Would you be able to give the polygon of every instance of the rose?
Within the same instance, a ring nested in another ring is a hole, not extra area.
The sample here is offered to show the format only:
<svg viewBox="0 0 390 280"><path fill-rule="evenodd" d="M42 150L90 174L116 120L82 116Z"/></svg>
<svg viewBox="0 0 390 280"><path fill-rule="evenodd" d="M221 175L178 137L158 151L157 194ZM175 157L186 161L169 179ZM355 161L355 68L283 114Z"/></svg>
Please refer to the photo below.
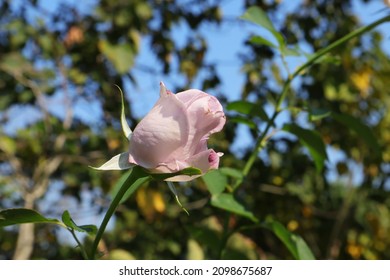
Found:
<svg viewBox="0 0 390 280"><path fill-rule="evenodd" d="M174 173L188 167L194 167L199 169L204 173L211 169L217 169L219 164L219 158L222 154L207 148L207 140L210 135L221 130L225 123L225 117L222 106L216 98L199 90L192 89L174 94L165 88L164 84L160 83L160 98L152 109L136 127L130 140L129 157L129 162L147 168L152 173ZM171 181L184 181L194 178L187 176L181 175L167 179Z"/></svg>
<svg viewBox="0 0 390 280"><path fill-rule="evenodd" d="M200 90L192 89L174 94L165 88L164 84L160 82L160 98L148 114L141 120L132 133L128 127L123 128L130 141L129 152L118 155L98 169L125 169L137 165L141 166L153 173L176 173L188 167L199 168L203 174L212 169L217 169L219 165L219 158L223 155L207 148L207 140L211 134L218 132L222 129L226 121L222 106L216 98ZM199 176L176 175L165 180L169 181L189 181ZM127 126L122 120L122 126Z"/></svg>

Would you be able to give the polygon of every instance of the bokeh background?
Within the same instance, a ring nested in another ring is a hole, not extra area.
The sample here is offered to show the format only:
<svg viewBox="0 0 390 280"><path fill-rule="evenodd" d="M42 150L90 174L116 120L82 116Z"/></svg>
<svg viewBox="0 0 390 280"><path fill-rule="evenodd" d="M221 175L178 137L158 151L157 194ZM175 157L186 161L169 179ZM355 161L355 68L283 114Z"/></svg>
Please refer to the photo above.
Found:
<svg viewBox="0 0 390 280"><path fill-rule="evenodd" d="M48 217L58 218L67 209L78 224L99 224L110 202L112 189L122 172L97 172L87 166L99 166L109 158L127 149L127 140L123 137L120 126L120 95L114 85L119 85L126 94L126 115L132 129L158 98L160 80L175 93L190 88L198 88L218 97L227 109L230 102L246 99L270 114L287 76L308 58L304 55L313 53L352 31L389 13L390 9L382 1L338 0L267 1L259 0L88 0L84 1L0 0L0 209L22 207L35 209ZM369 33L350 41L333 52L327 60L313 66L294 81L284 105L286 109L275 122L275 129L251 171L234 196L261 220L272 218L278 220L290 231L303 237L318 259L390 259L390 253L390 95L389 24L385 23ZM258 227L233 234L221 256L219 242L224 235L223 229L250 226L250 221L211 205L207 178L177 185L181 201L191 214L187 216L179 207L165 184L154 182L142 187L135 195L119 207L99 249L107 259L291 259L290 253L272 233ZM80 259L81 255L69 233L52 225L28 224L0 229L0 259ZM242 114L226 109L228 120L225 130L210 139L210 147L225 154L221 159L221 166L238 172L242 169L266 121L255 114ZM262 7L295 52L284 58L270 46L251 43L252 35L258 35L274 40L267 31L239 18L247 8L254 5ZM323 169L319 170L308 152L294 136L279 130L286 123L295 123L318 132L326 145L328 158ZM357 129L351 129L329 117L310 119L305 107L350 115L360 121ZM375 142L367 140L363 127L373 133ZM232 183L226 177L222 177L223 185Z"/></svg>

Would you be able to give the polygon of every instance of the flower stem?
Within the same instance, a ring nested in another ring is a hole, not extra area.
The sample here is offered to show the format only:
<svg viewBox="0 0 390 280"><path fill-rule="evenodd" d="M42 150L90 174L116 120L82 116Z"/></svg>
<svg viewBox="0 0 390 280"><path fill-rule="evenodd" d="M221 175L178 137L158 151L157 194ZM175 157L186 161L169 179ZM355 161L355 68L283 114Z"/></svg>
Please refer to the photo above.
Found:
<svg viewBox="0 0 390 280"><path fill-rule="evenodd" d="M227 212L224 220L222 237L221 240L218 252L218 260L222 260L224 250L225 250L226 245L229 238L233 233L233 231L229 231L229 222L231 215L231 214Z"/></svg>
<svg viewBox="0 0 390 280"><path fill-rule="evenodd" d="M371 30L382 23L390 21L390 15L388 15L366 26L357 29L353 31L324 48L319 50L315 53L291 75L290 74L288 78L285 82L282 90L277 102L275 110L273 114L269 120L266 127L257 140L255 144L254 149L252 153L246 163L243 169L243 178L245 178L249 173L254 163L257 158L258 154L264 146L264 141L269 130L274 124L274 122L277 117L282 110L281 108L291 84L292 80L302 73L304 70L312 65L319 59L325 55L353 38L357 37ZM242 183L243 179L241 179L236 183L236 187Z"/></svg>
<svg viewBox="0 0 390 280"><path fill-rule="evenodd" d="M89 258L94 259L98 245L100 241L108 223L110 219L114 213L117 207L120 203L124 195L130 190L130 195L134 193L142 184L152 179L140 166L136 166L128 173L128 177L123 181L122 185L111 203L107 211L99 228L93 243L90 254Z"/></svg>
<svg viewBox="0 0 390 280"><path fill-rule="evenodd" d="M86 252L84 247L77 237L75 233L74 229L67 227L67 228L70 232L77 243L79 248L80 248L81 253L84 259L89 259L88 254Z"/></svg>

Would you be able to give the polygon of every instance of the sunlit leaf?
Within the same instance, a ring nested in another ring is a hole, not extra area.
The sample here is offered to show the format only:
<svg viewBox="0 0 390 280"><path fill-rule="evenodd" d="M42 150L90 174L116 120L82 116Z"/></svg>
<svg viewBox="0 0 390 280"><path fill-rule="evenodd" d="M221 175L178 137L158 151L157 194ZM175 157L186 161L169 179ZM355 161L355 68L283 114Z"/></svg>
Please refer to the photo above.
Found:
<svg viewBox="0 0 390 280"><path fill-rule="evenodd" d="M129 252L125 250L121 249L113 249L115 250L110 250L108 256L106 257L110 260L135 260L136 258Z"/></svg>
<svg viewBox="0 0 390 280"><path fill-rule="evenodd" d="M258 25L266 29L271 32L276 39L279 45L279 46L283 46L285 44L284 41L282 34L277 31L268 16L267 13L257 6L253 6L253 7L248 8L246 12L241 16L241 20L242 19L249 21Z"/></svg>
<svg viewBox="0 0 390 280"><path fill-rule="evenodd" d="M11 138L7 136L3 135L1 135L0 138L0 150L1 150L7 154L11 154L11 155L15 153L16 151L16 141L15 141Z"/></svg>
<svg viewBox="0 0 390 280"><path fill-rule="evenodd" d="M227 244L224 250L223 249L222 259L227 260L258 260L259 256L258 257L257 247L251 239L244 235L240 233L235 233L230 236Z"/></svg>
<svg viewBox="0 0 390 280"><path fill-rule="evenodd" d="M224 191L227 184L227 180L226 175L222 174L220 170L213 170L202 176L202 178L211 194L214 195L220 194Z"/></svg>
<svg viewBox="0 0 390 280"><path fill-rule="evenodd" d="M236 112L250 116L256 116L260 118L265 121L268 121L269 119L267 115L262 107L254 103L248 101L238 100L240 101L235 101L231 102L227 105L227 109L229 110L236 111Z"/></svg>
<svg viewBox="0 0 390 280"><path fill-rule="evenodd" d="M230 177L238 179L242 179L244 175L243 174L241 170L236 169L228 167L222 167L218 170L223 174Z"/></svg>
<svg viewBox="0 0 390 280"><path fill-rule="evenodd" d="M223 193L221 193L217 195L213 195L211 199L211 205L215 207L223 209L249 219L255 222L257 222L257 218L255 217L253 213L246 209L244 205L243 205L234 198L233 194Z"/></svg>
<svg viewBox="0 0 390 280"><path fill-rule="evenodd" d="M246 117L240 116L233 116L229 118L230 123L231 122L233 122L246 125L247 126L252 129L256 129L257 127L257 125L251 120Z"/></svg>
<svg viewBox="0 0 390 280"><path fill-rule="evenodd" d="M64 224L58 220L45 217L35 210L22 208L15 208L11 209L8 209L0 211L0 227L3 227L13 225L28 223L49 223L64 226Z"/></svg>
<svg viewBox="0 0 390 280"><path fill-rule="evenodd" d="M35 70L34 69L30 62L24 58L22 54L19 52L13 52L3 56L0 62L0 69L11 74L19 74L23 72L32 72Z"/></svg>
<svg viewBox="0 0 390 280"><path fill-rule="evenodd" d="M227 107L227 110L231 110L244 114L249 115L252 111L254 106L253 106L254 104L250 102L244 101L238 100L240 101L235 101L228 103Z"/></svg>
<svg viewBox="0 0 390 280"><path fill-rule="evenodd" d="M112 63L119 74L123 74L127 72L134 63L134 56L133 51L130 44L126 43L118 44L114 45L106 40L101 40L98 45L100 50L108 59Z"/></svg>
<svg viewBox="0 0 390 280"><path fill-rule="evenodd" d="M298 255L300 260L314 260L315 258L310 248L302 237L298 235L293 234L291 237L292 241L296 244L297 252Z"/></svg>
<svg viewBox="0 0 390 280"><path fill-rule="evenodd" d="M265 223L265 227L274 233L282 242L290 252L295 259L302 260L311 260L316 259L306 243L301 237L294 234L289 231L280 223L276 221L268 221Z"/></svg>
<svg viewBox="0 0 390 280"><path fill-rule="evenodd" d="M281 47L280 50L283 56L300 56L301 54L301 53L298 47L292 48L285 46L283 47Z"/></svg>
<svg viewBox="0 0 390 280"><path fill-rule="evenodd" d="M82 85L87 81L88 77L85 73L81 71L77 68L70 68L68 74L69 78L77 84Z"/></svg>
<svg viewBox="0 0 390 280"><path fill-rule="evenodd" d="M199 243L195 240L193 239L189 239L187 242L187 252L186 259L189 260L203 260L204 258L204 253L202 248Z"/></svg>
<svg viewBox="0 0 390 280"><path fill-rule="evenodd" d="M259 45L264 45L268 46L272 48L277 48L277 46L268 40L262 37L263 36L254 35L256 36L252 36L249 41L251 43Z"/></svg>
<svg viewBox="0 0 390 280"><path fill-rule="evenodd" d="M327 158L326 148L324 143L320 135L315 131L307 129L302 128L297 125L293 124L287 124L283 126L283 130L291 133L298 137L299 141L307 148L315 163L317 170L320 171L324 168L324 162Z"/></svg>

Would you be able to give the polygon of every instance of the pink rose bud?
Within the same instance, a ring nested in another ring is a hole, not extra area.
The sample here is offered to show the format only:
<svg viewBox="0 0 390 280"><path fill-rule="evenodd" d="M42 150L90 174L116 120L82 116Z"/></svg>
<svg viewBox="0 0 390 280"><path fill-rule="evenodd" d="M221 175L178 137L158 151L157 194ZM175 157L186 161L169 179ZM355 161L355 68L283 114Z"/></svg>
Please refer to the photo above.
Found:
<svg viewBox="0 0 390 280"><path fill-rule="evenodd" d="M221 131L226 121L222 106L216 98L200 90L192 89L174 94L165 88L164 84L160 82L160 98L151 110L140 122L135 128L130 137L129 159L129 164L134 164L139 165L147 169L152 173L174 173L182 170L188 167L194 167L200 169L204 174L211 169L217 169L219 165L219 159L223 154L217 153L212 149L208 149L207 144L207 140L211 134ZM165 180L170 181L189 181L199 176L178 175Z"/></svg>

